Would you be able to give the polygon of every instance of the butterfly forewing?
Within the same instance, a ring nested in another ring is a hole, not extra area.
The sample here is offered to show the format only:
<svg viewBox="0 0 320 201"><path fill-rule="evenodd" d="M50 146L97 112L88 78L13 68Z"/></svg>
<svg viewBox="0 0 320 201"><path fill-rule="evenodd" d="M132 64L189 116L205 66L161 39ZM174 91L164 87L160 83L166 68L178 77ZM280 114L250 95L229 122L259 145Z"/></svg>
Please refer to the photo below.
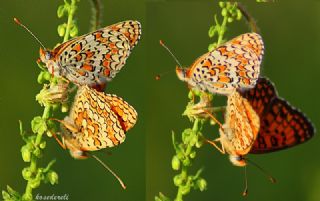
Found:
<svg viewBox="0 0 320 201"><path fill-rule="evenodd" d="M124 65L132 49L137 43L140 38L141 32L141 26L139 22L128 20L100 29L96 31L73 39L59 46L52 51L53 56L52 60L55 66L54 75L62 76L79 85L87 85L92 86L99 85L111 80L121 69ZM46 63L49 69L50 64Z"/></svg>
<svg viewBox="0 0 320 201"><path fill-rule="evenodd" d="M227 95L231 93L234 89L245 88L253 88L260 73L260 66L264 50L263 42L261 36L255 33L245 33L229 41L210 52L209 52L197 59L193 65L188 69L184 79L186 81L193 87L206 91ZM179 78L181 76L177 71Z"/></svg>

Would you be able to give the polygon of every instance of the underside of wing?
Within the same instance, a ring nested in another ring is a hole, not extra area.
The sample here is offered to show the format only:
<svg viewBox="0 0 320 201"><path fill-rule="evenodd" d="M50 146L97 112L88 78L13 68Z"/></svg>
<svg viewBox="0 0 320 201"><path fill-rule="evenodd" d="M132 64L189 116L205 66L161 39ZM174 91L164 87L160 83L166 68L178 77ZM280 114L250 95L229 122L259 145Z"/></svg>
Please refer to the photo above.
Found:
<svg viewBox="0 0 320 201"><path fill-rule="evenodd" d="M244 88L253 88L260 74L260 66L263 53L263 43L260 36L254 33L247 33L249 34L244 34L237 37L220 46L212 51L200 57L191 67L193 74L191 77L197 83L203 84L210 93L230 94L233 89Z"/></svg>
<svg viewBox="0 0 320 201"><path fill-rule="evenodd" d="M243 155L247 154L251 148L251 147L255 140L260 126L259 121L258 115L254 111L250 105L239 93L235 91L235 92L231 94L228 98L228 100L225 125L230 129L228 133L229 133L229 139L234 148L236 154Z"/></svg>
<svg viewBox="0 0 320 201"><path fill-rule="evenodd" d="M110 81L121 69L124 65L132 49L137 43L141 34L141 27L138 21L126 21L106 27L83 36L81 36L72 41L59 55L58 61L66 73L68 79L81 85L86 84L90 86L103 83L106 81Z"/></svg>

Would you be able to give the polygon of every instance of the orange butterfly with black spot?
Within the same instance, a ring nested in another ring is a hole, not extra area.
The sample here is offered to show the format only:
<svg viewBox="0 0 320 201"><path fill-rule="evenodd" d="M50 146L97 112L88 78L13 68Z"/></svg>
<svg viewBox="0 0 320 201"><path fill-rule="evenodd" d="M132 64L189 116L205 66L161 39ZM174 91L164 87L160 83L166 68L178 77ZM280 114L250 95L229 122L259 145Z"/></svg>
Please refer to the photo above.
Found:
<svg viewBox="0 0 320 201"><path fill-rule="evenodd" d="M225 121L223 125L220 122L220 137L214 141L206 140L223 153L227 152L233 165L238 166L243 166L247 165L247 160L245 156L250 153L255 154L262 154L280 150L295 146L304 142L312 138L315 132L315 128L309 119L300 111L292 106L286 101L278 96L274 85L266 78L259 78L254 88L244 91L234 90L228 97L228 101L225 116ZM222 145L222 149L215 144L215 141L219 141ZM211 114L208 115L215 119Z"/></svg>

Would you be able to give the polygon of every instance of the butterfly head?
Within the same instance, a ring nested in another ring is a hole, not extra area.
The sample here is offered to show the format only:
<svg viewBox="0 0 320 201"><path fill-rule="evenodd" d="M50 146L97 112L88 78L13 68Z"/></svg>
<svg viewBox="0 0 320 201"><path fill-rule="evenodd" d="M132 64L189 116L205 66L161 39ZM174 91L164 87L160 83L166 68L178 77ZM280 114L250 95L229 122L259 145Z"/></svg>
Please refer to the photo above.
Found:
<svg viewBox="0 0 320 201"><path fill-rule="evenodd" d="M243 167L247 165L246 159L241 155L229 155L229 159L232 164L236 166Z"/></svg>
<svg viewBox="0 0 320 201"><path fill-rule="evenodd" d="M178 66L176 66L176 73L179 79L183 81L187 81L188 80L190 76L189 73L190 75L190 71L189 69Z"/></svg>
<svg viewBox="0 0 320 201"><path fill-rule="evenodd" d="M47 49L44 49L40 47L40 52L39 50L40 56L39 60L43 63L45 64L48 69L49 72L54 76L59 76L61 73L61 69L58 65L54 58L55 58L53 52Z"/></svg>
<svg viewBox="0 0 320 201"><path fill-rule="evenodd" d="M42 49L44 48L40 47L40 52L39 50L40 55L40 59L43 63L47 63L48 61L52 59L53 56L52 55L51 51L50 51L46 49Z"/></svg>

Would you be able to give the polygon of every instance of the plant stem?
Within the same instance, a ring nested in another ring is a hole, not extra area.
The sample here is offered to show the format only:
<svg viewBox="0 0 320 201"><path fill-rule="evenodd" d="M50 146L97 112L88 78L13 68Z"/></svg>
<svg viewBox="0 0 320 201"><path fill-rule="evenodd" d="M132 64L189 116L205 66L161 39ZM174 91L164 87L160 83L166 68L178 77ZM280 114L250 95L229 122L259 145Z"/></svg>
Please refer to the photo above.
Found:
<svg viewBox="0 0 320 201"><path fill-rule="evenodd" d="M33 153L31 156L30 166L29 167L31 172L34 174L37 169L37 158ZM24 195L32 195L32 192L33 188L31 187L32 179L28 180L28 181L26 186ZM43 134L43 133L38 132L36 138L34 145L34 147L38 148L40 147L38 147L41 141ZM50 110L51 106L46 106L44 109L42 117L45 119L48 119L50 115Z"/></svg>
<svg viewBox="0 0 320 201"><path fill-rule="evenodd" d="M72 27L71 27L73 23L71 22L73 22L73 18L76 8L76 0L71 0L71 4L69 8L69 12L67 22L66 30L63 41L64 42L68 41L70 35L70 31Z"/></svg>
<svg viewBox="0 0 320 201"><path fill-rule="evenodd" d="M217 42L217 46L218 46L222 43L224 34L226 30L224 28L220 30L218 36ZM223 23L222 21L221 27L226 27L228 16L224 16L223 19Z"/></svg>

